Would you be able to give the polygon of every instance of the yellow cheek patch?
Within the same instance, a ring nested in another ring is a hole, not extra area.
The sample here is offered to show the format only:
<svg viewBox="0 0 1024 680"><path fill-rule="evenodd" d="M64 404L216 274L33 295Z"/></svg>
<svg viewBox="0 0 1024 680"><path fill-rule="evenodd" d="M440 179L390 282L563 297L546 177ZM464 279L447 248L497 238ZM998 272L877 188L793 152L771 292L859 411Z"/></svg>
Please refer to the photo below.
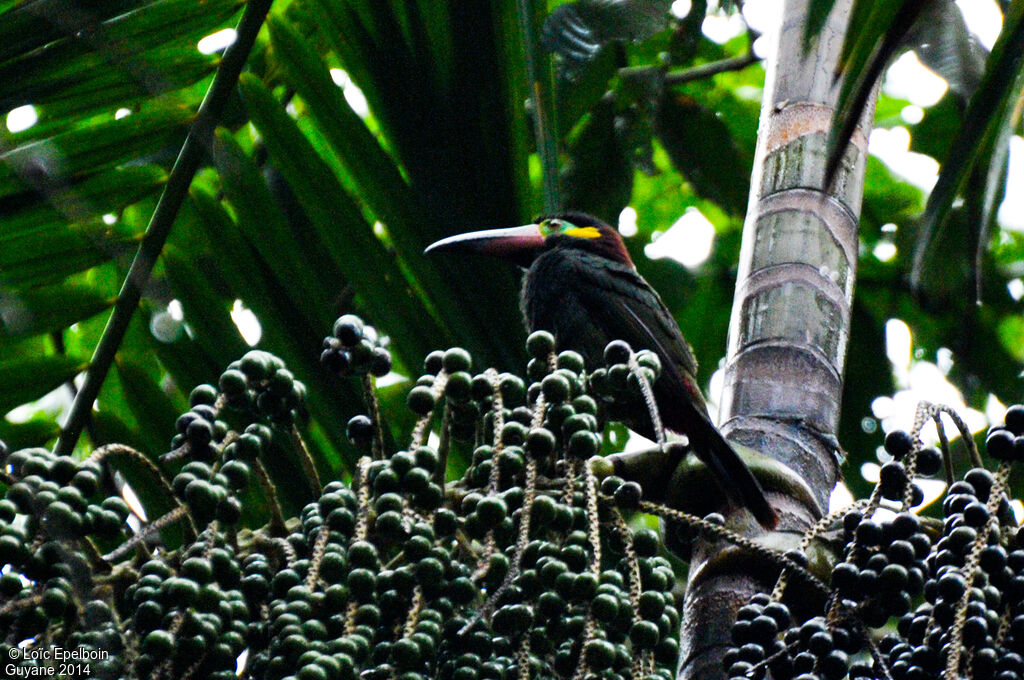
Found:
<svg viewBox="0 0 1024 680"><path fill-rule="evenodd" d="M566 230L564 233L570 236L581 238L593 239L597 239L601 237L599 229L595 227L576 227Z"/></svg>

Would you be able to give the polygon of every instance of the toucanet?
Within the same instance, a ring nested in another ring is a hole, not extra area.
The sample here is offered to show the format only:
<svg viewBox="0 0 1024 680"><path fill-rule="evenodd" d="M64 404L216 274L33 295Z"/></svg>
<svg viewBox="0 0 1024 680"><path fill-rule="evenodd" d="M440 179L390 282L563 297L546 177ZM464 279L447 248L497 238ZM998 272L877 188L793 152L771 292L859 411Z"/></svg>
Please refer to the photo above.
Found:
<svg viewBox="0 0 1024 680"><path fill-rule="evenodd" d="M775 527L776 516L754 475L710 420L704 398L696 382L697 363L675 320L655 290L638 273L618 232L597 218L579 212L564 212L541 217L533 225L460 234L429 245L426 252L458 252L486 254L516 263L526 269L520 302L529 329L551 331L559 350L573 350L581 354L590 370L600 365L606 346L613 340L624 340L636 351L644 349L657 353L663 368L652 389L664 428L687 436L696 455L708 466L729 502L748 508L765 528ZM649 438L657 438L650 417L629 420L626 425Z"/></svg>

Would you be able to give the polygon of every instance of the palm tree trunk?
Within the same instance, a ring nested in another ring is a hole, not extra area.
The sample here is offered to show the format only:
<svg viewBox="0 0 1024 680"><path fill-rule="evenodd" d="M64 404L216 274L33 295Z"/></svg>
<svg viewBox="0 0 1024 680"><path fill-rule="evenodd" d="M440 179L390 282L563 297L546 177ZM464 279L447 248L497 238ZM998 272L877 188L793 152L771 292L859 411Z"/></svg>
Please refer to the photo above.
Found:
<svg viewBox="0 0 1024 680"><path fill-rule="evenodd" d="M732 314L721 415L722 429L731 441L756 449L786 467L802 479L810 493L797 493L793 482L771 476L765 487L780 516L779 531L790 535L794 546L800 534L827 511L829 495L840 475L836 436L858 250L857 225L866 160L867 135L874 107L868 106L831 190L822 191L828 135L838 88L833 78L853 0L838 0L825 28L804 52L803 35L811 0L785 0L777 50L768 64L757 151ZM753 593L771 589L776 571L755 559L736 559L738 551L726 545L705 542L695 545L683 611L679 680L724 678L721 659L729 645L730 627L736 611Z"/></svg>

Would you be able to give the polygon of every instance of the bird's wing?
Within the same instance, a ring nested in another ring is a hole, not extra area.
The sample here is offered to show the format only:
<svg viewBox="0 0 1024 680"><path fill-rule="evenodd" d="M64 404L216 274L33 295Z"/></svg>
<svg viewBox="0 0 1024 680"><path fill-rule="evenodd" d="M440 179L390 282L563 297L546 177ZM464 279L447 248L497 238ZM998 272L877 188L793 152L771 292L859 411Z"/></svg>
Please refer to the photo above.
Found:
<svg viewBox="0 0 1024 680"><path fill-rule="evenodd" d="M765 527L775 527L776 516L756 479L711 421L695 377L697 366L691 350L671 315L658 295L632 268L603 260L580 263L577 277L571 277L574 288L571 292L583 308L583 312L603 331L606 340L621 339L629 342L634 350L648 349L658 353L662 366L662 374L653 386L664 426L674 431L687 434L696 453L708 466L731 502L748 507Z"/></svg>
<svg viewBox="0 0 1024 680"><path fill-rule="evenodd" d="M703 404L703 398L696 383L697 364L690 347L682 335L673 317L657 293L640 275L630 268L603 260L596 271L593 263L581 267L577 281L583 282L575 293L591 318L601 326L609 340L621 339L630 343L634 350L648 349L658 354L665 374L676 387L684 387L698 403Z"/></svg>

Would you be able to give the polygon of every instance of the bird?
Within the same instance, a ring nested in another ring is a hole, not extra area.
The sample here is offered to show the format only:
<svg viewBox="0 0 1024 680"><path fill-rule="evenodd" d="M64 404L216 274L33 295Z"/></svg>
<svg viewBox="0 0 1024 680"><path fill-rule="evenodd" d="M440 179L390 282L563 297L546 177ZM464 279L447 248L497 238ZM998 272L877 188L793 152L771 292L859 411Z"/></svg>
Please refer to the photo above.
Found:
<svg viewBox="0 0 1024 680"><path fill-rule="evenodd" d="M758 481L711 421L704 398L696 381L697 363L675 320L654 288L639 274L618 231L592 215L571 210L542 216L532 223L518 227L477 231L450 236L428 246L424 254L443 252L484 254L514 263L526 270L521 293L521 308L530 331L544 330L553 334L557 349L578 351L589 368L603 359L605 347L614 340L625 340L634 351L650 350L658 356L662 369L652 388L664 429L687 436L696 455L706 464L731 504L748 508L763 527L774 528L777 518ZM653 440L658 437L649 418L642 422L628 422L630 428Z"/></svg>

